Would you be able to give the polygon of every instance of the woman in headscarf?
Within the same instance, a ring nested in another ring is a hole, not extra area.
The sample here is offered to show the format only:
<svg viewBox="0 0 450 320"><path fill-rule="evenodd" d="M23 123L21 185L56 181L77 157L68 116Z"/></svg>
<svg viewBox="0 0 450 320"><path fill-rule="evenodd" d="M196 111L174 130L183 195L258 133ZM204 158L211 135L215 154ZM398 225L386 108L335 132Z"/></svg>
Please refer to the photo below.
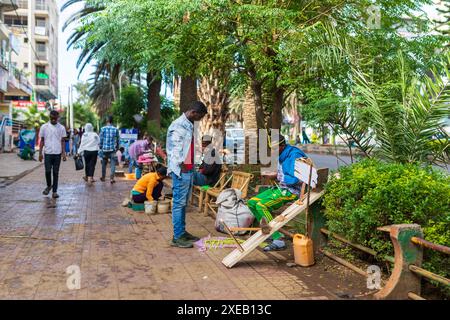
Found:
<svg viewBox="0 0 450 320"><path fill-rule="evenodd" d="M91 185L95 181L93 178L98 154L100 139L98 135L94 132L92 124L88 123L85 126L85 131L82 137L81 142L78 153L84 156L85 162L85 176L82 178Z"/></svg>

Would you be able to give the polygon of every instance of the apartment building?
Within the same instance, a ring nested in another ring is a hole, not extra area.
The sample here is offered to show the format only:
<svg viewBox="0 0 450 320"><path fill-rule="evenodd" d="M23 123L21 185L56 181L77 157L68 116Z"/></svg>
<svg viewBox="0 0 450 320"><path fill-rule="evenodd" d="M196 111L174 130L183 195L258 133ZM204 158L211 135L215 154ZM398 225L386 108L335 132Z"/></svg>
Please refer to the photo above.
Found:
<svg viewBox="0 0 450 320"><path fill-rule="evenodd" d="M19 57L20 47L20 42L19 40L5 23L0 19L0 120L5 117L12 118L12 105L11 103L12 97L20 97L21 100L30 100L30 96L32 95L32 87L27 75L19 69L12 63L12 59ZM17 0L0 0L0 17L2 17L2 12L13 10L18 8Z"/></svg>
<svg viewBox="0 0 450 320"><path fill-rule="evenodd" d="M12 32L14 36L18 39L20 46L19 53L11 56L11 62L15 68L27 75L28 79L32 85L35 96L35 101L42 102L56 99L58 96L58 44L59 14L56 0L15 0L18 7L14 10L2 12L2 21ZM23 97L7 94L6 99L13 100L23 100ZM10 0L0 0L3 1L12 1Z"/></svg>

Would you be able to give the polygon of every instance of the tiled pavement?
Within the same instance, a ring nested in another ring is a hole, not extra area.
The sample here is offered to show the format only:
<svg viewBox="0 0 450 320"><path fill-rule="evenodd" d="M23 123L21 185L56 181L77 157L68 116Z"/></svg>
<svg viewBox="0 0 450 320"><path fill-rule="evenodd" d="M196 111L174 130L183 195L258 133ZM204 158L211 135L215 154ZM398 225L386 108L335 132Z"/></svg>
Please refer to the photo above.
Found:
<svg viewBox="0 0 450 320"><path fill-rule="evenodd" d="M231 249L217 249L202 253L195 249L180 249L170 247L169 242L172 236L170 214L149 216L122 208L120 204L132 185L130 181L120 180L114 185L97 181L93 187L85 186L80 173L75 171L73 162L70 158L62 167L59 193L61 197L55 203L41 194L44 184L44 174L42 166L14 183L0 190L0 299L314 299L336 298L314 284L315 279L301 279L278 266L274 259L257 249L241 263L229 270L220 262ZM199 236L216 235L212 219L198 214L192 208L187 215L187 225L190 232ZM81 272L81 290L69 290L66 283L68 276L65 269L72 265L79 265Z"/></svg>

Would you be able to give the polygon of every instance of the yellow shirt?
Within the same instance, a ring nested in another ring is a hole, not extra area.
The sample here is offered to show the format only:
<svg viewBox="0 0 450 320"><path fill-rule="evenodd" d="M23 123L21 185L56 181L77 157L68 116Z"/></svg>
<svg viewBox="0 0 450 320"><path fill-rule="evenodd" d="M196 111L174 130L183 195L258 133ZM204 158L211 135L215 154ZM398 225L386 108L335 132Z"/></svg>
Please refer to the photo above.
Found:
<svg viewBox="0 0 450 320"><path fill-rule="evenodd" d="M150 173L146 174L139 179L133 188L133 192L134 191L141 193L146 193L146 198L150 201L154 200L153 199L152 194L153 190L155 187L160 181L158 181L158 175L155 171Z"/></svg>

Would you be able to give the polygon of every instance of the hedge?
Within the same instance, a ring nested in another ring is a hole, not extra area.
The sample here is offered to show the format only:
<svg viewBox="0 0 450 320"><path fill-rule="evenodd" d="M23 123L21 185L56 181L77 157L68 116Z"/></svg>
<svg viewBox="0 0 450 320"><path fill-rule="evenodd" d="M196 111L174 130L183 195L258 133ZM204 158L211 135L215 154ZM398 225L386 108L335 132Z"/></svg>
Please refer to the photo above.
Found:
<svg viewBox="0 0 450 320"><path fill-rule="evenodd" d="M327 219L327 226L330 231L340 234L353 241L372 248L381 256L393 254L392 244L384 232L376 231L377 227L393 224L407 224L416 223L422 226L425 240L450 247L450 176L442 170L411 164L399 164L387 163L372 159L367 159L339 170L339 177L333 176L325 187L326 192L324 197L325 215ZM450 257L440 253L425 249L424 254L424 268L446 277L450 277Z"/></svg>

